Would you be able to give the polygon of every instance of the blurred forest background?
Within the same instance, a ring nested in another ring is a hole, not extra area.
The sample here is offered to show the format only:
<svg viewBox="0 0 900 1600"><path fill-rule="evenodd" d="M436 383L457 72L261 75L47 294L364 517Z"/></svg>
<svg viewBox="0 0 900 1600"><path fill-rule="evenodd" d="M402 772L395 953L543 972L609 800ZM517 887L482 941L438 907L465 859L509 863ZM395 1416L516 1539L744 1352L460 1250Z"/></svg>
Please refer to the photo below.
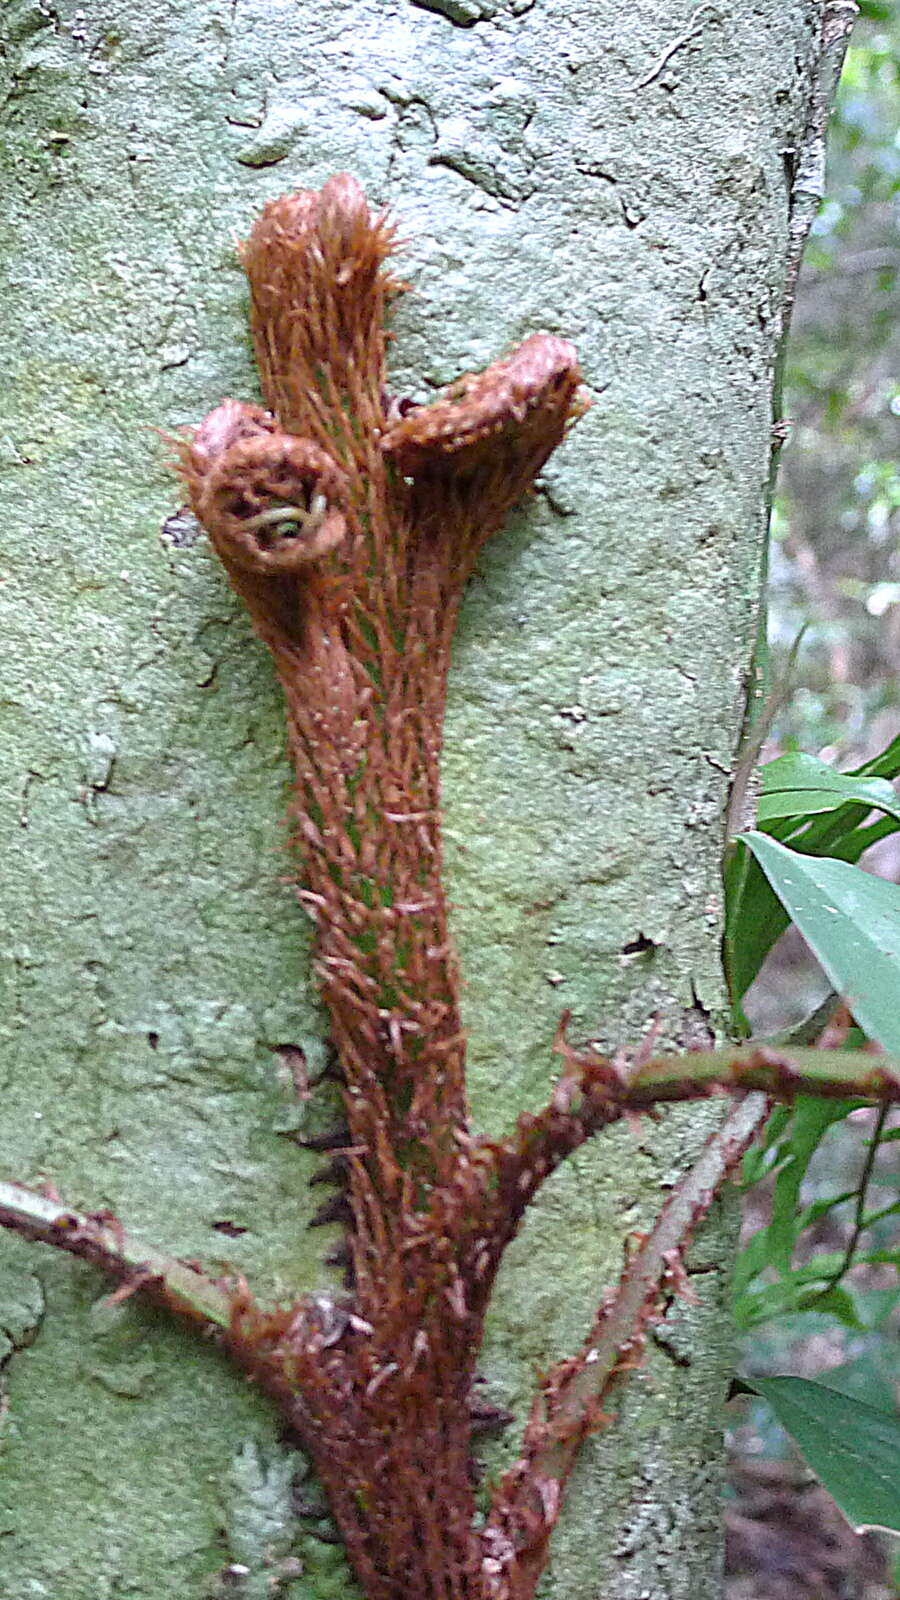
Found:
<svg viewBox="0 0 900 1600"><path fill-rule="evenodd" d="M779 748L799 747L844 767L864 760L900 729L900 690L896 679L900 649L900 459L900 5L897 0L869 0L853 33L830 129L827 194L807 246L788 350L783 413L791 429L782 455L772 548L771 637L776 675L801 626L808 623L787 704L778 724Z"/></svg>
<svg viewBox="0 0 900 1600"><path fill-rule="evenodd" d="M772 679L789 673L789 688L764 757L799 749L846 770L871 757L900 732L900 6L900 0L862 0L830 128L827 194L807 247L788 349L783 410L789 429L781 461L774 514L769 605ZM895 1600L900 1594L900 1540L855 1535L761 1402L734 1402L727 1591L728 1600ZM896 1265L853 1265L858 1190L870 1156L875 1114L863 1109L830 1126L803 1174L798 1201L823 1212L798 1240L795 1261L829 1251L846 1260L848 1301L773 1317L744 1334L743 1365L747 1374L787 1373L820 1380L887 1408L900 1403L900 1292ZM809 1013L829 987L793 929L774 950L746 1007L759 1033L792 1024ZM900 1189L900 1132L874 1151L868 1178L869 1203L889 1209ZM773 1180L746 1191L744 1244L771 1221ZM893 834L863 864L900 882L900 834ZM874 1231L886 1252L897 1250L898 1214ZM898 1128L896 1113L879 1132ZM844 1204L824 1201L851 1191ZM794 662L790 651L805 628Z"/></svg>

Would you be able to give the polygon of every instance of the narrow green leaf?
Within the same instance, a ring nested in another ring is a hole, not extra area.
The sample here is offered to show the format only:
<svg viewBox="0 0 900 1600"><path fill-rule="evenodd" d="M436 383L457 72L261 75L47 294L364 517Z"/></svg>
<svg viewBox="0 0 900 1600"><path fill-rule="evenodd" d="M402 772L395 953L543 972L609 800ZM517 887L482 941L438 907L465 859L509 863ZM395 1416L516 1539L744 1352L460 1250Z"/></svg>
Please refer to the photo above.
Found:
<svg viewBox="0 0 900 1600"><path fill-rule="evenodd" d="M742 1332L769 1321L804 1312L825 1314L858 1331L867 1331L869 1326L860 1319L853 1297L838 1285L823 1292L822 1274L818 1274L812 1283L801 1281L803 1274L797 1273L782 1278L779 1282L752 1289L738 1299L735 1304L735 1322Z"/></svg>
<svg viewBox="0 0 900 1600"><path fill-rule="evenodd" d="M756 831L740 836L759 863L775 893L804 936L835 988L845 999L861 1027L887 1051L900 1052L900 888L841 861L801 855Z"/></svg>
<svg viewBox="0 0 900 1600"><path fill-rule="evenodd" d="M735 1302L735 1316L739 1327L746 1328L774 1318L805 1312L812 1312L833 1317L854 1330L867 1331L872 1322L863 1318L854 1292L838 1283L826 1287L833 1275L841 1269L844 1259L844 1252L820 1253L811 1261L783 1276L779 1282L762 1285L757 1284L737 1296ZM856 1263L866 1258L861 1256L856 1258Z"/></svg>
<svg viewBox="0 0 900 1600"><path fill-rule="evenodd" d="M863 778L841 773L811 755L793 752L777 758L762 767L762 786L758 806L758 826L768 832L768 823L785 818L806 818L813 814L834 811L849 802L861 803L890 815L900 822L900 802L891 782L884 778Z"/></svg>
<svg viewBox="0 0 900 1600"><path fill-rule="evenodd" d="M742 1185L749 1188L763 1177L771 1174L778 1160L777 1149L781 1136L793 1113L793 1107L788 1105L777 1105L771 1112L760 1139L747 1153L742 1164Z"/></svg>
<svg viewBox="0 0 900 1600"><path fill-rule="evenodd" d="M806 1288L817 1283L821 1284L826 1281L835 1273L845 1260L845 1253L842 1249L818 1253L791 1272L791 1281L799 1288Z"/></svg>
<svg viewBox="0 0 900 1600"><path fill-rule="evenodd" d="M878 1528L900 1533L900 1416L848 1396L829 1386L794 1377L776 1377L767 1379L748 1378L747 1383L769 1403L784 1428L793 1437L805 1459L856 1529Z"/></svg>
<svg viewBox="0 0 900 1600"><path fill-rule="evenodd" d="M740 1296L735 1302L735 1323L742 1332L768 1322L803 1313L825 1315L858 1332L869 1331L871 1324L861 1318L853 1296L838 1284L825 1288L821 1279L810 1284L801 1283L788 1276L777 1283L755 1288Z"/></svg>
<svg viewBox="0 0 900 1600"><path fill-rule="evenodd" d="M802 1231L816 1222L840 1205L857 1198L857 1190L849 1190L830 1197L825 1197L809 1204L801 1209L797 1214L798 1232Z"/></svg>
<svg viewBox="0 0 900 1600"><path fill-rule="evenodd" d="M863 1228L870 1228L886 1218L900 1212L900 1200L866 1214L863 1220ZM897 1186L894 1182L883 1186L893 1188ZM870 1190L875 1185L871 1179L869 1185Z"/></svg>
<svg viewBox="0 0 900 1600"><path fill-rule="evenodd" d="M752 1281L762 1273L769 1264L769 1244L767 1236L767 1229L761 1229L751 1237L746 1246L739 1252L735 1264L733 1278L733 1292L737 1302L746 1294Z"/></svg>
<svg viewBox="0 0 900 1600"><path fill-rule="evenodd" d="M796 1309L796 1290L794 1285L785 1280L741 1295L735 1302L734 1312L736 1325L741 1332L750 1330L771 1319L789 1314Z"/></svg>
<svg viewBox="0 0 900 1600"><path fill-rule="evenodd" d="M783 1274L789 1271L793 1251L801 1225L798 1218L800 1188L812 1157L828 1127L846 1117L853 1103L848 1101L829 1101L804 1096L796 1102L794 1115L786 1141L790 1157L778 1173L773 1194L772 1220L767 1231L770 1243L770 1264Z"/></svg>
<svg viewBox="0 0 900 1600"><path fill-rule="evenodd" d="M892 778L900 776L900 734L887 745L883 751L860 766L851 770L850 776L857 777L867 777L878 776Z"/></svg>
<svg viewBox="0 0 900 1600"><path fill-rule="evenodd" d="M835 1284L823 1292L811 1287L798 1293L796 1303L796 1310L800 1312L810 1310L833 1316L845 1326L858 1331L863 1331L865 1326L858 1316L853 1298L850 1293L839 1285Z"/></svg>

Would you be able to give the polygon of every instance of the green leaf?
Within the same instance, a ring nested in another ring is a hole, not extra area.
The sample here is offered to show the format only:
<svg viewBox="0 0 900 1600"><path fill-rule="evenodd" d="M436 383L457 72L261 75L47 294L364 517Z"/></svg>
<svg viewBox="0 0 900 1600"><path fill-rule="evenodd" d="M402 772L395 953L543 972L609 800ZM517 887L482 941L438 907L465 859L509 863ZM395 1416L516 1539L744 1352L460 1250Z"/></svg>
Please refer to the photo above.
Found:
<svg viewBox="0 0 900 1600"><path fill-rule="evenodd" d="M817 1283L821 1284L832 1276L839 1268L846 1258L843 1249L834 1251L820 1252L794 1270L791 1276L793 1282L801 1289Z"/></svg>
<svg viewBox="0 0 900 1600"><path fill-rule="evenodd" d="M900 1533L900 1415L895 1411L882 1410L825 1385L794 1377L776 1377L768 1379L749 1378L746 1382L769 1403L783 1427L791 1435L806 1460L853 1526L860 1530L874 1527Z"/></svg>
<svg viewBox="0 0 900 1600"><path fill-rule="evenodd" d="M883 751L860 766L851 770L850 776L857 777L871 777L878 776L892 778L900 776L900 734L887 745Z"/></svg>
<svg viewBox="0 0 900 1600"><path fill-rule="evenodd" d="M794 1116L785 1141L790 1156L778 1172L773 1195L772 1220L766 1231L769 1241L769 1264L782 1273L789 1271L793 1251L801 1225L798 1214L800 1189L812 1157L828 1127L847 1116L854 1103L849 1101L830 1101L803 1096L796 1103Z"/></svg>
<svg viewBox="0 0 900 1600"><path fill-rule="evenodd" d="M807 1312L833 1317L849 1328L866 1332L871 1326L871 1319L863 1319L854 1293L837 1282L830 1285L829 1281L841 1268L845 1259L843 1252L820 1253L810 1261L782 1276L778 1282L745 1290L735 1298L735 1315L738 1326L745 1329L775 1318ZM857 1256L854 1265L866 1258Z"/></svg>
<svg viewBox="0 0 900 1600"><path fill-rule="evenodd" d="M872 1331L878 1330L895 1309L900 1299L900 1286L884 1289L856 1291L856 1301L857 1311L866 1328ZM893 1350L896 1340L880 1341L883 1346L886 1342L891 1354L891 1370L892 1382L895 1378L895 1361L893 1355ZM876 1404L880 1403L874 1395L863 1396ZM835 1376L832 1370L829 1374L830 1381Z"/></svg>
<svg viewBox="0 0 900 1600"><path fill-rule="evenodd" d="M762 767L762 786L758 806L758 826L768 832L766 825L778 819L805 817L814 814L834 811L849 802L859 802L886 813L900 821L900 801L891 783L885 778L863 778L841 773L811 755L796 753L783 755Z"/></svg>
<svg viewBox="0 0 900 1600"><path fill-rule="evenodd" d="M874 844L875 838L896 831L897 822L886 817L867 827L863 826L872 808L868 802L850 801L837 812L796 819L801 838L792 838L794 846L812 854L838 856L846 860L858 860L858 854L847 854L843 842L852 834L871 835L867 841ZM878 755L847 774L839 775L848 780L879 779L892 779L900 776L900 735Z"/></svg>
<svg viewBox="0 0 900 1600"><path fill-rule="evenodd" d="M769 1264L769 1249L766 1229L761 1229L751 1237L747 1244L739 1253L736 1260L733 1277L733 1292L737 1305L747 1295L748 1289L753 1280L763 1272ZM740 1310L737 1315L742 1316Z"/></svg>
<svg viewBox="0 0 900 1600"><path fill-rule="evenodd" d="M790 919L753 856L740 842L746 835L739 835L735 842L725 866L726 916L725 957L733 1000L739 1001L755 978L770 950L789 924ZM856 862L866 849L898 828L894 820L885 817L868 826L849 826L862 809L855 804L815 820L802 833L791 837L791 847L799 852L834 857L850 862ZM839 836L842 819L848 823L850 830Z"/></svg>
<svg viewBox="0 0 900 1600"><path fill-rule="evenodd" d="M761 833L751 832L740 836L758 862L778 898L807 941L836 990L843 996L861 1027L887 1051L900 1053L900 888L868 874L844 862L799 854Z"/></svg>
<svg viewBox="0 0 900 1600"><path fill-rule="evenodd" d="M796 1287L788 1281L782 1281L741 1295L735 1302L734 1315L737 1328L744 1333L769 1320L793 1313L796 1309Z"/></svg>
<svg viewBox="0 0 900 1600"><path fill-rule="evenodd" d="M793 1107L788 1105L776 1105L771 1112L759 1141L747 1152L742 1164L742 1187L749 1187L771 1173L780 1158L777 1152L781 1137L793 1114Z"/></svg>
<svg viewBox="0 0 900 1600"><path fill-rule="evenodd" d="M900 1212L900 1200L889 1204L877 1210L868 1213L863 1217L862 1227L866 1229L872 1227L886 1218ZM875 1180L869 1179L869 1188L876 1186ZM884 1187L895 1187L894 1183L884 1184Z"/></svg>
<svg viewBox="0 0 900 1600"><path fill-rule="evenodd" d="M866 1331L870 1325L861 1320L853 1296L838 1284L824 1288L829 1258L822 1256L815 1271L804 1268L785 1276L777 1283L754 1289L740 1296L735 1303L735 1320L740 1330L747 1330L767 1321L804 1312L811 1312L832 1317L855 1331ZM832 1270L841 1263L836 1256L831 1259Z"/></svg>
<svg viewBox="0 0 900 1600"><path fill-rule="evenodd" d="M770 949L785 930L790 920L751 853L736 841L727 853L724 872L726 900L725 962L732 1002L739 1016L740 1001L755 978ZM772 822L764 829L782 839L790 839L792 847L806 854L835 857L855 863L869 846L898 829L894 816L884 815L869 823L872 807L869 802L847 801L836 810ZM890 779L900 774L900 735L878 755L846 775L833 775L840 780ZM766 769L762 769L764 787Z"/></svg>
<svg viewBox="0 0 900 1600"><path fill-rule="evenodd" d="M865 1326L859 1317L852 1295L836 1284L823 1291L818 1290L813 1286L798 1292L794 1309L799 1312L811 1310L821 1314L830 1314L845 1326L858 1331L863 1331Z"/></svg>
<svg viewBox="0 0 900 1600"><path fill-rule="evenodd" d="M793 1108L777 1108L767 1126L763 1160L745 1166L744 1188L765 1177L775 1176L772 1223L754 1233L737 1257L732 1283L737 1323L743 1327L802 1308L801 1294L810 1282L826 1280L840 1265L842 1254L820 1255L803 1267L791 1270L791 1260L797 1240L804 1229L838 1206L855 1199L855 1189L821 1198L801 1208L799 1201L800 1191L810 1160L829 1126L842 1119L860 1103L855 1100L829 1101L811 1096L799 1097ZM852 1305L841 1304L830 1307L843 1321L860 1326ZM769 1268L781 1274L781 1283L761 1287L753 1282Z"/></svg>
<svg viewBox="0 0 900 1600"><path fill-rule="evenodd" d="M872 1406L889 1414L896 1409L894 1386L896 1375L893 1354L890 1348L885 1349L883 1343L865 1351L863 1355L828 1371L828 1387ZM895 1300L897 1291L892 1291Z"/></svg>
<svg viewBox="0 0 900 1600"><path fill-rule="evenodd" d="M900 1266L900 1250L877 1249L854 1257L855 1263L882 1264L886 1263L895 1266Z"/></svg>
<svg viewBox="0 0 900 1600"><path fill-rule="evenodd" d="M818 1221L824 1216L837 1207L857 1198L857 1190L848 1190L830 1197L825 1197L807 1205L798 1212L797 1219L798 1233Z"/></svg>

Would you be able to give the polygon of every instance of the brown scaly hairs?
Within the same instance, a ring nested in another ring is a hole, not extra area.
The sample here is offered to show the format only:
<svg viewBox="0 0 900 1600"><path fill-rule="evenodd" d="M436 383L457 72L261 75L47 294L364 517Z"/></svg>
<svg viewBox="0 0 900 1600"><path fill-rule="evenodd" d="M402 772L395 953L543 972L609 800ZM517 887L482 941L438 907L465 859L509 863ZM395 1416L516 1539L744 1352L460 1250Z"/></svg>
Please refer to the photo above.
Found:
<svg viewBox="0 0 900 1600"><path fill-rule="evenodd" d="M252 294L252 334L267 410L226 400L181 443L179 466L196 512L272 656L283 688L296 786L291 816L304 867L303 903L317 925L315 967L340 1068L348 1136L342 1159L352 1220L349 1242L353 1292L335 1338L319 1307L302 1303L269 1316L245 1306L236 1316L234 1334L281 1395L320 1472L354 1569L371 1600L503 1593L486 1586L484 1540L473 1528L471 1392L486 1303L503 1246L514 1230L526 1190L498 1209L493 1155L475 1146L468 1129L458 970L449 936L441 872L439 753L451 640L462 593L480 549L529 490L545 461L586 406L574 347L560 338L535 334L484 373L463 376L432 406L409 408L391 399L386 388L384 310L401 286L386 266L395 238L386 216L373 216L355 179L341 174L323 186L268 203L241 251Z"/></svg>
<svg viewBox="0 0 900 1600"><path fill-rule="evenodd" d="M559 338L535 334L483 373L463 376L434 404L414 408L387 395L384 310L402 286L385 266L395 243L388 218L372 215L357 182L346 175L266 206L242 251L251 287L253 335L267 409L227 399L178 442L178 466L194 508L272 656L285 693L290 751L296 774L291 820L304 871L300 896L316 925L315 969L327 1009L347 1122L328 1169L344 1178L345 1192L323 1209L349 1220L347 1294L301 1295L290 1305L266 1310L240 1279L211 1277L132 1236L110 1212L75 1213L50 1192L0 1180L0 1225L94 1263L119 1283L114 1299L140 1292L217 1336L242 1368L269 1391L315 1462L354 1570L369 1600L532 1600L571 1471L586 1434L607 1422L604 1401L637 1359L662 1295L686 1292L684 1251L694 1226L766 1117L766 1093L790 1099L800 1092L900 1101L900 1072L865 1053L745 1047L652 1057L653 1033L629 1059L570 1047L563 1017L554 1046L564 1066L549 1102L497 1143L475 1137L468 1124L459 987L441 880L439 757L450 643L461 596L478 554L586 406L574 347ZM473 1395L485 1310L503 1252L544 1179L596 1131L657 1104L729 1091L742 1095L671 1192L648 1233L635 1238L617 1287L606 1296L579 1352L554 1366L540 1381L517 1460L492 1489L486 1515L477 1520L470 1444L479 1409Z"/></svg>

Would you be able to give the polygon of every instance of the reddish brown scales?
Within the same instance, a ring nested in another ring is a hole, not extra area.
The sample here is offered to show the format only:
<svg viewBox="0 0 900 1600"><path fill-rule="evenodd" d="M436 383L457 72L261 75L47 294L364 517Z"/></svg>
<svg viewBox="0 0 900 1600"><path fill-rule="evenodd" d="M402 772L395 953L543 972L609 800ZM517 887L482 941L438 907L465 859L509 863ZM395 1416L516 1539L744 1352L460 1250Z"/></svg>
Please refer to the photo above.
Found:
<svg viewBox="0 0 900 1600"><path fill-rule="evenodd" d="M489 463L497 451L502 451L505 434L519 444L533 418L535 436L545 441L555 422L560 439L568 423L586 409L579 395L580 377L575 347L560 338L538 334L530 336L512 353L483 372L464 375L451 386L444 397L426 407L414 408L384 435L381 446L402 472L414 476L444 468L457 472L475 468L480 460Z"/></svg>
<svg viewBox="0 0 900 1600"><path fill-rule="evenodd" d="M325 1203L324 1216L352 1209L353 1313L325 1338L320 1309L303 1303L271 1318L245 1304L233 1328L233 1346L288 1406L320 1469L354 1566L372 1600L473 1600L482 1594L482 1553L473 1522L470 1397L486 1299L508 1227L474 1238L466 1216L482 1210L489 1164L468 1139L458 973L449 938L441 876L439 750L450 642L460 598L479 548L521 498L581 407L576 352L562 340L538 334L482 376L468 375L443 398L389 427L397 408L386 398L384 312L399 285L385 268L394 234L385 217L372 217L357 183L343 175L323 187L270 203L241 251L251 286L253 335L268 412L227 401L200 425L180 453L193 505L270 649L284 689L296 779L295 823L305 868L303 897L317 924L316 965L341 1066L348 1130L347 1197ZM433 451L443 460L440 472L426 471Z"/></svg>
<svg viewBox="0 0 900 1600"><path fill-rule="evenodd" d="M192 509L207 530L224 564L273 577L292 575L337 547L346 536L347 524L342 508L346 497L346 477L331 457L313 444L281 431L270 413L229 400L221 403L180 447L180 466L189 488Z"/></svg>

